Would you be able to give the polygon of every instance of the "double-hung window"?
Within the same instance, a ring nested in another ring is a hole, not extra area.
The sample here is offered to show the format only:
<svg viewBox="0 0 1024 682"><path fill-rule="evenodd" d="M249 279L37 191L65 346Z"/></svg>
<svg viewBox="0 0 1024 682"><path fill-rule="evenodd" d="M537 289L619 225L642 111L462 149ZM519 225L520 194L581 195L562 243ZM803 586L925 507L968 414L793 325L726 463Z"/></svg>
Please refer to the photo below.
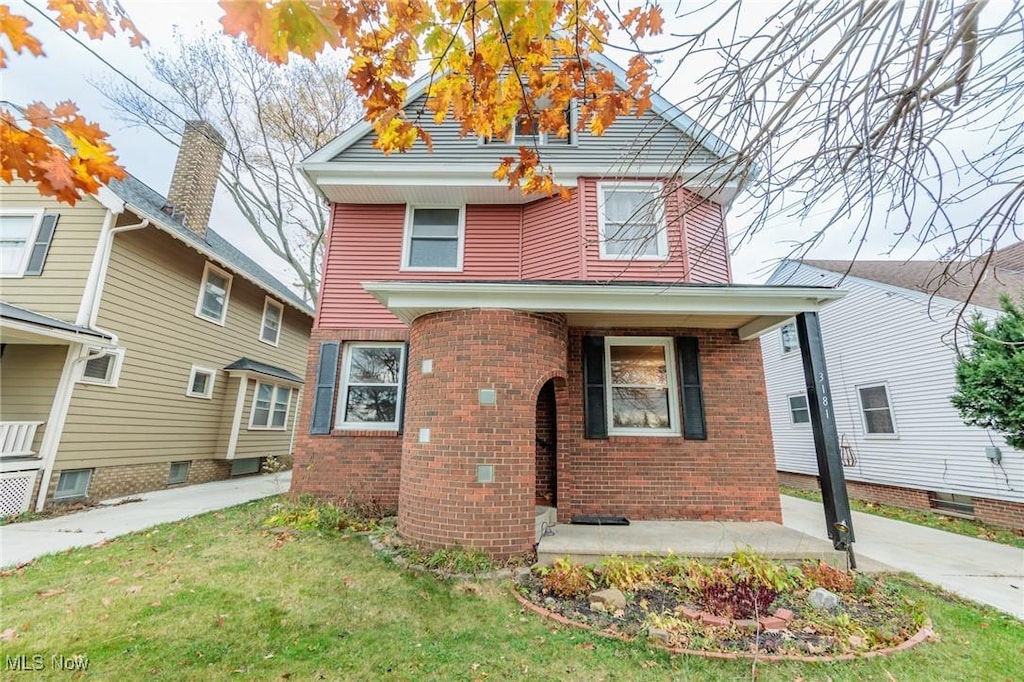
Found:
<svg viewBox="0 0 1024 682"><path fill-rule="evenodd" d="M195 313L199 317L223 325L226 317L232 280L232 275L226 271L208 262L205 266Z"/></svg>
<svg viewBox="0 0 1024 682"><path fill-rule="evenodd" d="M463 258L464 230L464 207L443 207L439 208L410 206L407 213L402 270L461 271Z"/></svg>
<svg viewBox="0 0 1024 682"><path fill-rule="evenodd" d="M605 337L606 372L608 379L608 433L612 435L677 435L679 431L676 377L672 339L647 337Z"/></svg>
<svg viewBox="0 0 1024 682"><path fill-rule="evenodd" d="M386 343L353 343L345 345L335 428L342 429L398 430L401 408L405 348L404 344Z"/></svg>
<svg viewBox="0 0 1024 682"><path fill-rule="evenodd" d="M283 305L271 298L267 297L265 303L261 325L260 340L265 343L275 346L279 343L280 332L283 315Z"/></svg>
<svg viewBox="0 0 1024 682"><path fill-rule="evenodd" d="M43 210L35 211L13 212L4 211L0 216L0 277L21 277L26 273L43 217Z"/></svg>
<svg viewBox="0 0 1024 682"><path fill-rule="evenodd" d="M857 386L858 395L866 434L869 437L896 438L897 434L890 398L886 384Z"/></svg>
<svg viewBox="0 0 1024 682"><path fill-rule="evenodd" d="M288 387L266 383L258 382L254 396L249 428L254 429L282 430L286 428L291 398L292 390Z"/></svg>
<svg viewBox="0 0 1024 682"><path fill-rule="evenodd" d="M809 407L806 395L802 394L788 396L789 409L791 418L792 425L810 424L810 420Z"/></svg>
<svg viewBox="0 0 1024 682"><path fill-rule="evenodd" d="M668 243L661 183L598 183L600 247L600 257L606 259L637 260L665 260L668 256Z"/></svg>

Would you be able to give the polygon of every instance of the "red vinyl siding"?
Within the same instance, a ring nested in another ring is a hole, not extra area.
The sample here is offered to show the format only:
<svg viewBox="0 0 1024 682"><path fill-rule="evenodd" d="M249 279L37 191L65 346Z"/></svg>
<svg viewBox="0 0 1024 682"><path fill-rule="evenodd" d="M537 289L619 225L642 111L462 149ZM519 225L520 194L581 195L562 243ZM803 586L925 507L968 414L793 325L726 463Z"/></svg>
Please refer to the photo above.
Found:
<svg viewBox="0 0 1024 682"><path fill-rule="evenodd" d="M696 283L726 283L730 281L731 275L723 207L716 203L704 200L687 190L680 190L680 203L686 208L690 208L684 214L687 254L690 268L689 281Z"/></svg>
<svg viewBox="0 0 1024 682"><path fill-rule="evenodd" d="M361 282L396 280L525 280L656 281L670 283L728 283L729 265L722 207L681 188L666 198L670 258L663 261L601 260L598 239L597 179L581 179L569 202L557 197L543 199L524 205L471 205L466 208L463 268L461 272L400 271L406 209L405 205L333 204L316 325L316 329L403 328L403 324L361 288Z"/></svg>
<svg viewBox="0 0 1024 682"><path fill-rule="evenodd" d="M570 201L566 201L559 197L545 198L523 206L522 280L543 280L580 279L579 238L579 220L578 193L572 189Z"/></svg>

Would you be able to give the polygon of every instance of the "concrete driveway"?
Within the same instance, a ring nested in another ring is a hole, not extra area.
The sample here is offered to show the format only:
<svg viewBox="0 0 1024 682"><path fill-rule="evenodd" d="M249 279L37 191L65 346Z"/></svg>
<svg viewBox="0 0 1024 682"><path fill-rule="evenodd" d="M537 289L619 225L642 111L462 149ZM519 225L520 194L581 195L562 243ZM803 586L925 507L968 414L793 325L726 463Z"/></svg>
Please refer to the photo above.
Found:
<svg viewBox="0 0 1024 682"><path fill-rule="evenodd" d="M909 572L950 591L978 602L990 605L1024 620L1024 550L1001 544L854 511L855 555L881 562L901 571ZM784 525L815 537L826 538L823 509L820 503L782 495Z"/></svg>
<svg viewBox="0 0 1024 682"><path fill-rule="evenodd" d="M277 494L289 492L291 471L281 473L239 478L139 494L140 501L113 506L114 499L94 509L55 518L0 526L0 567L14 566L41 556L75 547L87 546L125 534Z"/></svg>

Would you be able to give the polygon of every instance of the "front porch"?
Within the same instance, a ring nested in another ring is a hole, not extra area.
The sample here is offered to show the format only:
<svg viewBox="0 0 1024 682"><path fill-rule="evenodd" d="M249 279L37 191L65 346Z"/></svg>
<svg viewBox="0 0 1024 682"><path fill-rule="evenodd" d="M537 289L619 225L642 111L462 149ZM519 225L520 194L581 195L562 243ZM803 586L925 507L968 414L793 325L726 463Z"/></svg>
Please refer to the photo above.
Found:
<svg viewBox="0 0 1024 682"><path fill-rule="evenodd" d="M559 558L567 558L576 563L593 564L608 556L666 556L670 554L701 559L721 559L738 550L750 548L769 558L789 563L822 560L836 567L847 568L847 554L835 550L832 543L771 522L661 521L633 521L627 526L556 524L540 537L537 552L539 564L549 565ZM883 564L858 558L858 569L871 572L888 570Z"/></svg>

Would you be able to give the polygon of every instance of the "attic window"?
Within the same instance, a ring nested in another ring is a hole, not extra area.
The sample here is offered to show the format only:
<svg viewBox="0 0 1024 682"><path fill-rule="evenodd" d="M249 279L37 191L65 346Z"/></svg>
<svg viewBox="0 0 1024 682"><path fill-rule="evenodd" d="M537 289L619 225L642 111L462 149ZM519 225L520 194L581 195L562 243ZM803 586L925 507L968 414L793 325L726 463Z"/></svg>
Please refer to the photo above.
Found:
<svg viewBox="0 0 1024 682"><path fill-rule="evenodd" d="M569 130L568 135L559 135L554 133L538 131L540 118L521 115L516 118L511 133L507 138L503 136L485 137L480 139L481 144L506 144L529 147L534 146L566 144L570 145L575 144L574 126L575 122L574 107L570 105L565 112Z"/></svg>

